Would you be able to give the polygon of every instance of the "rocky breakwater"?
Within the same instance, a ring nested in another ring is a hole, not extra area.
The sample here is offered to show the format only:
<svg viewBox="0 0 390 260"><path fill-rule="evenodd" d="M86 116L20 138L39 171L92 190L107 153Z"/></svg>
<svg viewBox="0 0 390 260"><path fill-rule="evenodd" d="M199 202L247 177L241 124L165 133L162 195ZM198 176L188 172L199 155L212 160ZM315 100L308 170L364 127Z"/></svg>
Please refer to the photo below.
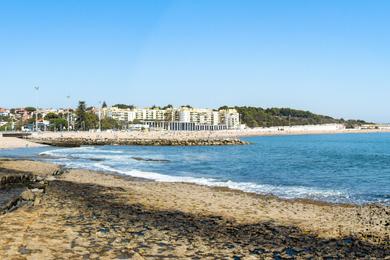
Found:
<svg viewBox="0 0 390 260"><path fill-rule="evenodd" d="M116 139L102 138L34 138L30 138L31 141L42 144L54 146L65 147L79 147L83 145L133 145L156 146L212 146L235 145L245 145L250 143L236 138L208 139L141 139L128 139L120 138Z"/></svg>

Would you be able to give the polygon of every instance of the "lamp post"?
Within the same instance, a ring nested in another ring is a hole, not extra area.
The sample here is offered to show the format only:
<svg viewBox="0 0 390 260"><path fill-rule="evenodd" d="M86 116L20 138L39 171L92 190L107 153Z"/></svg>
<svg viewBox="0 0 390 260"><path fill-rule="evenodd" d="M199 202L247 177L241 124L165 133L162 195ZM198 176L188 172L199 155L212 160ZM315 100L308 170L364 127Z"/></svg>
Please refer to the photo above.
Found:
<svg viewBox="0 0 390 260"><path fill-rule="evenodd" d="M39 86L35 86L34 88L36 91L36 109L35 113L36 111L35 116L35 129L38 133L38 96Z"/></svg>
<svg viewBox="0 0 390 260"><path fill-rule="evenodd" d="M68 103L68 107L67 111L68 109L67 118L67 130L70 131L70 104L69 99L70 101L70 96L67 96Z"/></svg>
<svg viewBox="0 0 390 260"><path fill-rule="evenodd" d="M101 132L101 111L102 101L99 101L99 110L98 114L99 118L99 132Z"/></svg>

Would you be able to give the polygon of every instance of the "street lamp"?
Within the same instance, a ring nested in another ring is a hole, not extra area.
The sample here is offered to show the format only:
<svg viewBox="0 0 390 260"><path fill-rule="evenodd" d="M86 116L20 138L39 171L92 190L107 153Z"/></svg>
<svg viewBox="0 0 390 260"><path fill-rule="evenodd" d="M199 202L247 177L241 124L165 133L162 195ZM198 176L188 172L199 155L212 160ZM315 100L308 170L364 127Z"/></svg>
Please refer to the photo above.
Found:
<svg viewBox="0 0 390 260"><path fill-rule="evenodd" d="M39 86L34 86L34 88L36 91L36 106L35 121L35 127L36 129L34 130L38 131L38 96Z"/></svg>
<svg viewBox="0 0 390 260"><path fill-rule="evenodd" d="M98 112L99 120L99 132L101 132L101 113L102 101L99 101L99 114Z"/></svg>
<svg viewBox="0 0 390 260"><path fill-rule="evenodd" d="M68 103L68 107L67 120L67 130L70 131L70 104L69 99L70 101L70 96L67 96Z"/></svg>

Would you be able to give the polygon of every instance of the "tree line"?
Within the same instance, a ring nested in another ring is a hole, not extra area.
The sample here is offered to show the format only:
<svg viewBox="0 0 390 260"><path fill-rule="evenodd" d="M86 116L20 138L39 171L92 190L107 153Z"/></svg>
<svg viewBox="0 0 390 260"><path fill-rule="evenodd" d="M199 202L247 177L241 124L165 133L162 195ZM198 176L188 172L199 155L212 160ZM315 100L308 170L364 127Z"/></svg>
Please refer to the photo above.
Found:
<svg viewBox="0 0 390 260"><path fill-rule="evenodd" d="M279 126L310 125L321 124L338 123L346 125L346 127L351 128L364 124L369 124L362 120L352 120L336 119L329 116L316 114L309 111L299 110L288 108L267 108L265 109L260 107L240 106L231 107L223 106L218 109L224 109L233 108L237 110L240 115L241 123L245 124L250 127L266 127Z"/></svg>

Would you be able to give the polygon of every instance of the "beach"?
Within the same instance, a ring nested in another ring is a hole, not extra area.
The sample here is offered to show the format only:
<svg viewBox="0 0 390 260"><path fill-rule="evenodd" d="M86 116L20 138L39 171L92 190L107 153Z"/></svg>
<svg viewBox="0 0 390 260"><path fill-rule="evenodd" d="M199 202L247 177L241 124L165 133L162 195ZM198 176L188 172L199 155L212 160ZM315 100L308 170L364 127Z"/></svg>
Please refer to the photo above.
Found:
<svg viewBox="0 0 390 260"><path fill-rule="evenodd" d="M42 147L43 145L29 141L27 140L14 137L2 137L0 134L0 149L14 149L19 148L38 147Z"/></svg>
<svg viewBox="0 0 390 260"><path fill-rule="evenodd" d="M185 183L163 183L92 171L77 169L66 170L58 176L60 167L52 164L22 160L0 160L0 172L15 173L25 172L38 176L40 181L46 186L33 190L36 195L30 196L17 208L0 216L0 258L5 259L20 257L35 259L79 258L126 259L158 259L162 257L182 259L268 259L276 257L291 258L324 257L358 258L370 256L383 259L389 256L389 207L377 205L367 205L361 206L324 203L307 200L285 200L270 196L251 194L225 188L215 188Z"/></svg>

